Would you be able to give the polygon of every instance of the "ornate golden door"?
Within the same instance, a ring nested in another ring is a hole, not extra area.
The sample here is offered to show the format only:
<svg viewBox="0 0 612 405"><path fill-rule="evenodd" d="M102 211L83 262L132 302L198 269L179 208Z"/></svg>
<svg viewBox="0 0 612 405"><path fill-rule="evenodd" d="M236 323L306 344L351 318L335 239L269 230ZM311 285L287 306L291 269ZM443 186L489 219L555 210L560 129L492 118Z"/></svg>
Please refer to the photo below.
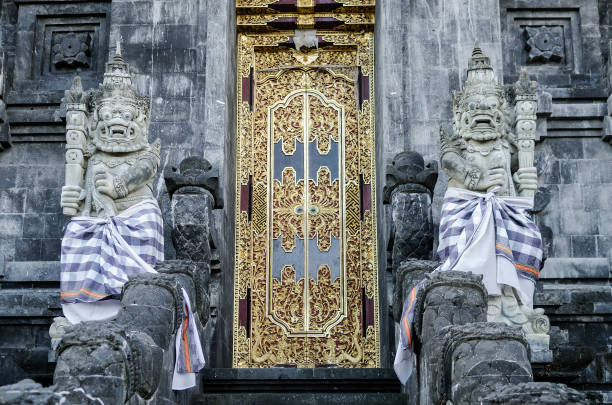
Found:
<svg viewBox="0 0 612 405"><path fill-rule="evenodd" d="M327 33L319 38L328 46L303 52L281 45L292 40L292 36L268 33L255 35L239 34L239 54L237 156L236 246L233 367L376 367L380 366L376 237L373 105L372 94L373 43L371 34Z"/></svg>

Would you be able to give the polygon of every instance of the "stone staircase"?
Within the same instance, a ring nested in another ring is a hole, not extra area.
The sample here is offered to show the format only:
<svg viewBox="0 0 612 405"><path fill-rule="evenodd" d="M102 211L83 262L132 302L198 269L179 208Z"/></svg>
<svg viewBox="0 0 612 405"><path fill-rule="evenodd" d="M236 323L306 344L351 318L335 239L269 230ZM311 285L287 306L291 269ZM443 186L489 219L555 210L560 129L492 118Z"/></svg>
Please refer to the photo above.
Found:
<svg viewBox="0 0 612 405"><path fill-rule="evenodd" d="M200 372L203 393L193 398L191 405L223 405L227 404L244 405L265 405L288 404L300 405L313 404L390 405L407 403L407 395L400 392L401 386L392 369L348 369L326 368L305 369L289 368L277 368L275 369L206 369Z"/></svg>

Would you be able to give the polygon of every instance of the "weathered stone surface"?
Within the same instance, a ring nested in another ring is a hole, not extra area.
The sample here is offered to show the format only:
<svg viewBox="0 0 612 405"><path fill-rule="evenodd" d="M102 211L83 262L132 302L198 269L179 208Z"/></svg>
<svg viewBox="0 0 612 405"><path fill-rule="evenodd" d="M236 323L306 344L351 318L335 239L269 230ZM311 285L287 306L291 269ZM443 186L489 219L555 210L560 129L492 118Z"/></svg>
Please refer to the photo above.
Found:
<svg viewBox="0 0 612 405"><path fill-rule="evenodd" d="M79 389L73 389L61 390L54 386L50 387L44 387L30 379L26 379L14 384L0 387L0 405L19 405L23 404L42 405L104 405L104 402L99 398L91 396Z"/></svg>
<svg viewBox="0 0 612 405"><path fill-rule="evenodd" d="M555 257L547 259L541 272L541 279L605 279L609 278L611 269L610 263L607 258L565 257L558 258Z"/></svg>
<svg viewBox="0 0 612 405"><path fill-rule="evenodd" d="M211 165L207 160L194 157L190 157L182 160L178 170L174 167L166 169L164 175L166 186L171 199L170 208L172 231L172 238L177 258L199 262L209 262L212 258L212 250L214 246L212 232L212 226L213 222L212 213L213 208L222 208L222 200L219 193L218 180L218 170L213 170Z"/></svg>
<svg viewBox="0 0 612 405"><path fill-rule="evenodd" d="M384 190L384 202L391 205L391 226L389 240L387 248L391 255L392 272L394 273L400 264L408 258L425 259L431 259L434 239L431 200L437 178L437 163L433 162L426 167L422 156L415 152L403 152L396 155L391 164L386 167L386 180Z"/></svg>
<svg viewBox="0 0 612 405"><path fill-rule="evenodd" d="M433 403L443 403L448 399L454 404L474 404L483 396L492 391L497 383L512 384L532 381L533 377L529 360L528 345L519 328L496 323L477 322L461 325L453 325L440 329L438 335L430 342L425 343L424 350L429 350L428 359L434 356L439 357L424 366L427 377L430 398ZM440 345L436 350L435 345Z"/></svg>
<svg viewBox="0 0 612 405"><path fill-rule="evenodd" d="M512 405L551 405L556 404L579 405L586 405L591 403L584 394L563 384L557 384L542 382L529 382L523 383L503 385L499 385L494 388L492 392L481 398L480 404L485 405L493 405L497 404Z"/></svg>
<svg viewBox="0 0 612 405"><path fill-rule="evenodd" d="M5 92L6 88L5 83L7 79L8 68L7 63L8 61L6 52L0 51L0 152L11 146L11 136L5 100Z"/></svg>
<svg viewBox="0 0 612 405"><path fill-rule="evenodd" d="M187 289L190 297L195 297L195 301L191 303L193 311L198 314L202 326L206 325L210 317L211 312L210 303L211 305L209 284L210 282L210 267L208 263L200 263L176 260L178 261L166 261L161 263L156 266L156 270L161 273L174 275L181 278L183 287Z"/></svg>
<svg viewBox="0 0 612 405"><path fill-rule="evenodd" d="M54 381L58 387L81 386L88 394L100 397L104 403L123 403L135 393L144 399L150 398L157 389L161 373L162 351L147 334L135 331L127 331L116 325L97 322L87 322L76 326L64 336L58 350L58 358Z"/></svg>
<svg viewBox="0 0 612 405"><path fill-rule="evenodd" d="M223 207L219 186L219 176L218 169L214 169L209 161L198 157L192 156L181 161L178 168L173 166L166 169L164 173L164 178L168 192L172 198L175 192L179 191L185 194L196 191L193 189L205 189L214 196L213 205L217 208Z"/></svg>
<svg viewBox="0 0 612 405"><path fill-rule="evenodd" d="M392 301L393 315L396 322L399 322L404 302L413 287L430 274L435 268L439 266L439 263L434 261L413 259L408 259L402 263L394 272L393 303Z"/></svg>
<svg viewBox="0 0 612 405"><path fill-rule="evenodd" d="M476 322L486 321L486 315L487 293L481 280L482 276L464 272L449 271L436 273L423 284L417 293L415 308L415 330L421 342L427 342L440 332L441 328L451 325L461 325Z"/></svg>

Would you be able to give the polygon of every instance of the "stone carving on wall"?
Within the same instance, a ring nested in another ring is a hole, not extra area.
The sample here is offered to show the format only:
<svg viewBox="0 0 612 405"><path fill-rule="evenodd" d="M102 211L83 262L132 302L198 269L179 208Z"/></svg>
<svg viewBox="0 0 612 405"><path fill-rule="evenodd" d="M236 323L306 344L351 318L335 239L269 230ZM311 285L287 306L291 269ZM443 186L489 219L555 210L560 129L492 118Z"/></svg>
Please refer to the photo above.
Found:
<svg viewBox="0 0 612 405"><path fill-rule="evenodd" d="M155 201L152 192L152 182L159 164L160 142L148 144L149 102L148 98L139 96L132 84L132 78L129 66L123 61L118 43L116 55L107 64L104 82L98 91L83 92L79 77L75 78L73 87L66 91L67 126L66 139L66 182L62 189L61 202L65 215L73 216L77 215L100 217L109 217L122 212L134 205L146 200Z"/></svg>
<svg viewBox="0 0 612 405"><path fill-rule="evenodd" d="M453 95L453 135L441 131L441 165L450 178L442 212L438 255L442 262L441 269L471 271L484 275L484 282L489 293L488 320L521 326L534 346L547 349L549 322L542 309L532 309L533 294L542 259L542 244L540 234L528 213L533 207L533 198L537 185L537 173L533 162L536 121L536 86L524 73L514 89L515 98L509 101L503 88L498 84L489 60L476 45L469 63L466 83L462 91ZM536 343L535 335L543 337Z"/></svg>
<svg viewBox="0 0 612 405"><path fill-rule="evenodd" d="M91 54L91 43L92 39L90 33L76 32L71 32L67 33L59 33L53 36L52 41L52 62L56 68L60 68L67 67L72 69L81 68L90 68L90 63L89 58Z"/></svg>
<svg viewBox="0 0 612 405"><path fill-rule="evenodd" d="M563 28L558 26L525 27L526 48L529 52L527 63L533 63L561 62L564 57L564 45Z"/></svg>

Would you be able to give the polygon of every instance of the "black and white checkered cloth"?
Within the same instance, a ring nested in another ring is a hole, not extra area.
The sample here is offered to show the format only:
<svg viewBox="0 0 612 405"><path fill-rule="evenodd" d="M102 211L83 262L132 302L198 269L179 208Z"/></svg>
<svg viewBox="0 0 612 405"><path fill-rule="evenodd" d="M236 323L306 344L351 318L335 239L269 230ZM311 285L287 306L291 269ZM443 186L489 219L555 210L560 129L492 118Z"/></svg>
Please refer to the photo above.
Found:
<svg viewBox="0 0 612 405"><path fill-rule="evenodd" d="M117 216L106 218L84 217L74 217L68 225L62 241L61 254L61 293L62 303L93 302L111 296L119 297L123 286L130 277L147 272L151 272L153 266L159 261L164 261L163 232L163 223L160 210L154 201L144 201L131 207ZM148 265L144 267L140 261L144 261Z"/></svg>
<svg viewBox="0 0 612 405"><path fill-rule="evenodd" d="M155 201L144 201L131 207L118 215L106 218L84 217L74 217L68 225L62 242L61 257L61 296L63 304L80 303L90 303L109 297L118 297L128 279L139 274L156 272L153 266L158 262L164 260L163 223L160 209ZM179 373L196 373L205 366L205 360L187 292L183 289L183 320L176 336L176 349L175 370Z"/></svg>
<svg viewBox="0 0 612 405"><path fill-rule="evenodd" d="M437 259L442 263L439 271L445 271L453 268L482 225L485 213L488 209L492 209L495 226L495 245L496 255L504 257L513 263L519 276L534 281L538 279L543 253L541 235L529 213L533 203L531 198L497 196L493 193L482 194L469 191L449 188L443 202L439 234L439 244L437 252Z"/></svg>

